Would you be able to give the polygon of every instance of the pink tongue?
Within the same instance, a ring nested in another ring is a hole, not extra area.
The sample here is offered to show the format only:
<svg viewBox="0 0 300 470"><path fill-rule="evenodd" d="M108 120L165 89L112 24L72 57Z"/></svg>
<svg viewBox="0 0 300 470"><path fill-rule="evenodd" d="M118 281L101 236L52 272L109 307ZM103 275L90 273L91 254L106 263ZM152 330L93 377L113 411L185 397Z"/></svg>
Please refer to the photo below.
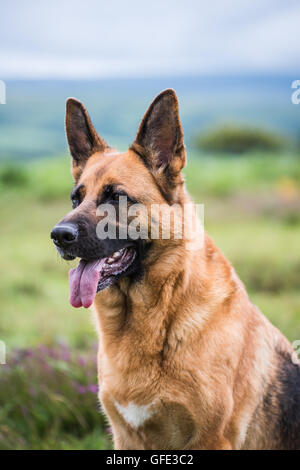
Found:
<svg viewBox="0 0 300 470"><path fill-rule="evenodd" d="M104 258L99 260L92 261L86 262L88 261L81 260L76 268L71 269L69 272L70 298L70 302L73 307L77 308L83 306L87 309L93 302L97 291L97 287L100 276L100 272L104 263Z"/></svg>

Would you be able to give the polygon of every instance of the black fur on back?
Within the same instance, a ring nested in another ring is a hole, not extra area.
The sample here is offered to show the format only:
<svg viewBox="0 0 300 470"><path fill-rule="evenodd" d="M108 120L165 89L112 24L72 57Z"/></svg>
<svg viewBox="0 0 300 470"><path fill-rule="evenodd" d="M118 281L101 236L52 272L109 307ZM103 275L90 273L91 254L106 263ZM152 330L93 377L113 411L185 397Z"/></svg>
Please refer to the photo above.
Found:
<svg viewBox="0 0 300 470"><path fill-rule="evenodd" d="M280 437L284 449L295 450L300 448L300 366L292 362L291 356L289 353L281 354L281 360L279 364L278 375L278 380L280 389L278 399L279 411L278 422Z"/></svg>

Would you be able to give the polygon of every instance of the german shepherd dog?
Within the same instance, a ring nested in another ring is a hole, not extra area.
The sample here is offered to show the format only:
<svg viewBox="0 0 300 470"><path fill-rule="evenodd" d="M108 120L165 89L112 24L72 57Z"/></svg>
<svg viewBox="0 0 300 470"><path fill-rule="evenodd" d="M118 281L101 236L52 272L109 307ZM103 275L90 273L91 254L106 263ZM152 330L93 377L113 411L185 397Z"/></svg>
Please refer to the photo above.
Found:
<svg viewBox="0 0 300 470"><path fill-rule="evenodd" d="M169 88L157 96L143 117L134 142L127 152L121 153L109 147L96 131L83 104L74 98L67 99L66 130L72 161L72 171L75 183L71 196L73 208L52 230L51 236L61 256L67 260L80 258L79 266L70 271L70 303L76 307L93 305L99 336L98 368L100 389L99 397L112 429L115 449L300 449L300 370L289 342L260 312L250 301L244 287L232 267L207 235L203 235L203 243L191 250L185 237L124 237L118 236L98 237L97 226L106 215L98 211L99 204L114 206L116 214L115 227L120 229L119 199L126 196L126 210L135 204L148 208L152 205L182 207L191 201L185 187L182 172L186 159L176 93ZM143 217L144 229L151 218Z"/></svg>

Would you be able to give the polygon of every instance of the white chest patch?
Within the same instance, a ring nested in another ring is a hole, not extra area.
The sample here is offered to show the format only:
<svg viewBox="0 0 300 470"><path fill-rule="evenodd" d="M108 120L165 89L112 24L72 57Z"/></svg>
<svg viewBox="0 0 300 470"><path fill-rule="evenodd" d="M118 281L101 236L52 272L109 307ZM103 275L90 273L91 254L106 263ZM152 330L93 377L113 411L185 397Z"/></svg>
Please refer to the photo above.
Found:
<svg viewBox="0 0 300 470"><path fill-rule="evenodd" d="M122 415L126 422L136 428L139 427L153 415L153 410L151 411L150 409L153 403L146 405L139 406L134 404L133 402L129 402L127 406L123 406L119 404L119 403L115 401L115 405L121 415Z"/></svg>

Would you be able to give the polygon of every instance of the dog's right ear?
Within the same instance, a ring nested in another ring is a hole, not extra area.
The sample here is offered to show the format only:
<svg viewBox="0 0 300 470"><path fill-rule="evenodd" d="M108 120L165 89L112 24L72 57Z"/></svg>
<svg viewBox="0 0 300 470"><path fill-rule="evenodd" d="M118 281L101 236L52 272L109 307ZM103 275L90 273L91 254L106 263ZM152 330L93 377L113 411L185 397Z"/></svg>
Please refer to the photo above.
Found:
<svg viewBox="0 0 300 470"><path fill-rule="evenodd" d="M73 162L73 169L82 170L90 156L96 152L100 151L104 151L107 145L103 139L97 133L93 125L86 109L82 103L74 98L68 98L66 104L66 131L68 143Z"/></svg>

